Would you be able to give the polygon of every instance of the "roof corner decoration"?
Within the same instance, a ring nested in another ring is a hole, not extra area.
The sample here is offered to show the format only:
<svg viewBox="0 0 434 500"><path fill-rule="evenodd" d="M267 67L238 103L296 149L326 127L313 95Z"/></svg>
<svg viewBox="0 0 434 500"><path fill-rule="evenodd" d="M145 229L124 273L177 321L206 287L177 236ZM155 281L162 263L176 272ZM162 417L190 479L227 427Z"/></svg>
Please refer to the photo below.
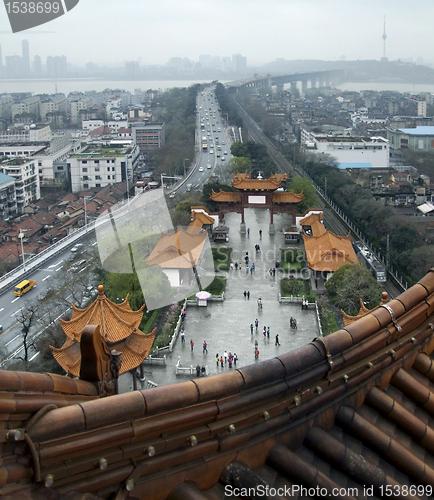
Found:
<svg viewBox="0 0 434 500"><path fill-rule="evenodd" d="M98 296L93 303L83 310L73 307L71 320L59 320L67 339L61 348L50 347L56 360L65 371L71 376L80 377L82 354L80 345L82 334L88 325L99 325L98 335L100 335L109 350L113 348L122 353L119 371L119 375L137 367L148 355L153 344L156 330L146 335L138 329L143 317L144 304L139 310L134 311L130 308L127 296L123 302L119 304L112 302L105 296L103 285L98 285Z"/></svg>

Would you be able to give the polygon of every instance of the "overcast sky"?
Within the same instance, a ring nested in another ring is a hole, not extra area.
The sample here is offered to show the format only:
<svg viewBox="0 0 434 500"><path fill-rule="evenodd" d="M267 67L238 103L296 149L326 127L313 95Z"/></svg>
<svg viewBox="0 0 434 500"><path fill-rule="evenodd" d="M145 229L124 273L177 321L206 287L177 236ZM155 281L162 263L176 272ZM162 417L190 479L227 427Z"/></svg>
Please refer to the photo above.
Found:
<svg viewBox="0 0 434 500"><path fill-rule="evenodd" d="M3 55L21 55L21 41L26 38L30 44L30 57L39 54L44 62L48 55L65 55L70 63L83 64L90 61L100 64L121 63L128 60L139 60L141 64L165 64L170 57L186 57L196 62L201 54L228 56L239 53L247 57L247 65L252 66L273 61L277 58L334 60L381 59L383 51L383 20L386 15L386 55L391 60L412 58L415 63L420 56L426 62L434 62L434 31L431 26L434 15L434 0L428 0L350 0L111 0L80 0L77 6L60 18L30 30L14 34L10 29L4 3L0 5L0 42Z"/></svg>

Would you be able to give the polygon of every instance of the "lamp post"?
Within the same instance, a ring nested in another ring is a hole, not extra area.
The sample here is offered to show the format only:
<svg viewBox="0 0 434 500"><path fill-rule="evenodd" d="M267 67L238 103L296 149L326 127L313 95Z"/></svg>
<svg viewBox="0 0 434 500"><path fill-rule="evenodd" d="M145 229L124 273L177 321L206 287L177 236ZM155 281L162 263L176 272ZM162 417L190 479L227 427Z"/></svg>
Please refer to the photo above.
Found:
<svg viewBox="0 0 434 500"><path fill-rule="evenodd" d="M186 176L185 163L185 161L189 161L189 159L184 159L183 161L184 173L184 177Z"/></svg>
<svg viewBox="0 0 434 500"><path fill-rule="evenodd" d="M20 231L18 237L19 237L21 241L21 245L23 264L23 270L26 271L25 264L25 258L23 246L23 241L24 235L25 237L24 231L28 231L25 229L20 229Z"/></svg>
<svg viewBox="0 0 434 500"><path fill-rule="evenodd" d="M87 234L87 209L86 204L87 196L84 196L84 204L85 220L85 231Z"/></svg>

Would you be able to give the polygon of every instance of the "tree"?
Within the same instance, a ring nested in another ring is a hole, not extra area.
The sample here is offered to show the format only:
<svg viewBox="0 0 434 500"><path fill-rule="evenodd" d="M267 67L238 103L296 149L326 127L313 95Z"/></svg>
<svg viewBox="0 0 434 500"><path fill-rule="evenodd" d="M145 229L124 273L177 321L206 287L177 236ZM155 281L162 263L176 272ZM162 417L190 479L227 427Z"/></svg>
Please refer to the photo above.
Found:
<svg viewBox="0 0 434 500"><path fill-rule="evenodd" d="M356 315L360 308L360 301L361 299L369 310L380 304L381 298L381 288L367 268L357 263L355 264L348 264L341 266L325 284L330 301L349 315Z"/></svg>
<svg viewBox="0 0 434 500"><path fill-rule="evenodd" d="M303 192L304 197L302 202L297 205L297 209L299 213L303 213L309 209L318 206L318 201L317 192L313 185L306 177L296 176L292 178L290 183L286 190L289 192L293 191L298 194Z"/></svg>
<svg viewBox="0 0 434 500"><path fill-rule="evenodd" d="M232 172L235 173L246 173L250 171L251 167L251 162L248 158L244 157L233 157L229 162L230 167Z"/></svg>
<svg viewBox="0 0 434 500"><path fill-rule="evenodd" d="M37 303L32 302L28 302L21 310L16 319L21 326L21 331L23 350L23 355L18 357L25 365L25 370L28 371L29 353L30 349L35 347L33 339L30 335L30 333L36 323L39 316L39 312L38 311L39 307Z"/></svg>

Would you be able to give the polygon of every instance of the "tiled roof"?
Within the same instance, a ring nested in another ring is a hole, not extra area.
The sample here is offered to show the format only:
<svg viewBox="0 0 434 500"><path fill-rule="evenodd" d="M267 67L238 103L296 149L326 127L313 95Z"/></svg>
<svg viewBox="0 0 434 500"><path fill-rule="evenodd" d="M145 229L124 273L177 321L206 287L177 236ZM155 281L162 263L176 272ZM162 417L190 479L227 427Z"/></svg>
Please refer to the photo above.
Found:
<svg viewBox="0 0 434 500"><path fill-rule="evenodd" d="M298 194L293 191L289 192L275 192L273 195L272 199L273 203L298 203L302 201L304 197L303 193L298 193Z"/></svg>
<svg viewBox="0 0 434 500"><path fill-rule="evenodd" d="M99 294L96 300L85 309L80 309L72 305L72 317L70 321L59 320L67 337L63 346L58 349L50 346L56 360L67 373L77 377L80 375L81 361L80 341L82 332L85 326L93 324L100 326L101 336L110 349L114 349L122 353L120 369L120 374L137 367L148 355L153 343L155 335L155 330L146 336L138 328L143 316L143 306L137 311L132 311L129 305L127 296L121 304L116 304L107 299L103 292L103 286L98 287Z"/></svg>
<svg viewBox="0 0 434 500"><path fill-rule="evenodd" d="M219 193L215 193L214 189L210 194L210 198L214 201L220 202L239 203L241 202L241 193L233 192L225 192L220 189Z"/></svg>
<svg viewBox="0 0 434 500"><path fill-rule="evenodd" d="M128 295L122 304L116 304L108 299L103 292L103 288L100 284L98 288L99 293L94 302L84 309L80 309L72 304L72 318L68 321L60 319L59 320L66 335L71 339L80 340L82 329L89 324L98 324L101 328L101 334L104 340L108 342L115 342L123 340L129 336L131 332L139 327L143 314L144 304L139 310L135 311L131 310L128 301Z"/></svg>
<svg viewBox="0 0 434 500"><path fill-rule="evenodd" d="M280 187L282 182L288 178L288 174L276 174L272 175L269 179L251 179L250 174L242 173L234 174L233 180L231 183L234 188L241 190L275 190Z"/></svg>
<svg viewBox="0 0 434 500"><path fill-rule="evenodd" d="M184 268L192 268L198 261L201 255L205 243L207 239L207 232L199 233L197 228L190 226L187 231L182 229L169 233L162 232L159 240L150 255L147 261L147 265L158 265L164 268L179 269Z"/></svg>
<svg viewBox="0 0 434 500"><path fill-rule="evenodd" d="M290 495L271 495L267 498L316 498L324 496L348 499L385 496L384 491L413 491L412 498L430 498L427 487L434 484L433 396L434 392L434 269L418 283L396 298L343 329L289 353L283 353L272 359L210 377L198 378L182 383L92 400L83 391L94 387L86 382L80 389L69 377L0 371L0 414L4 423L0 485L2 494L14 493L53 496L91 493L106 500L118 491L126 498L162 500L213 500L225 498L225 489L257 487L289 488ZM254 498L239 491L233 498ZM57 381L62 387L63 393L54 392Z"/></svg>
<svg viewBox="0 0 434 500"><path fill-rule="evenodd" d="M339 236L327 231L317 236L309 236L305 234L303 236L305 246L306 256L309 268L316 271L334 272L340 267L345 264L353 263L357 263L358 260L351 243L351 239L350 235L345 237ZM318 222L314 224L323 225Z"/></svg>
<svg viewBox="0 0 434 500"><path fill-rule="evenodd" d="M300 225L303 226L310 226L316 221L320 221L320 223L323 219L323 214L322 212L320 213L313 213L304 218L300 220Z"/></svg>
<svg viewBox="0 0 434 500"><path fill-rule="evenodd" d="M214 219L203 212L196 212L192 210L191 213L191 217L195 219L193 220L198 220L203 224L214 224Z"/></svg>

